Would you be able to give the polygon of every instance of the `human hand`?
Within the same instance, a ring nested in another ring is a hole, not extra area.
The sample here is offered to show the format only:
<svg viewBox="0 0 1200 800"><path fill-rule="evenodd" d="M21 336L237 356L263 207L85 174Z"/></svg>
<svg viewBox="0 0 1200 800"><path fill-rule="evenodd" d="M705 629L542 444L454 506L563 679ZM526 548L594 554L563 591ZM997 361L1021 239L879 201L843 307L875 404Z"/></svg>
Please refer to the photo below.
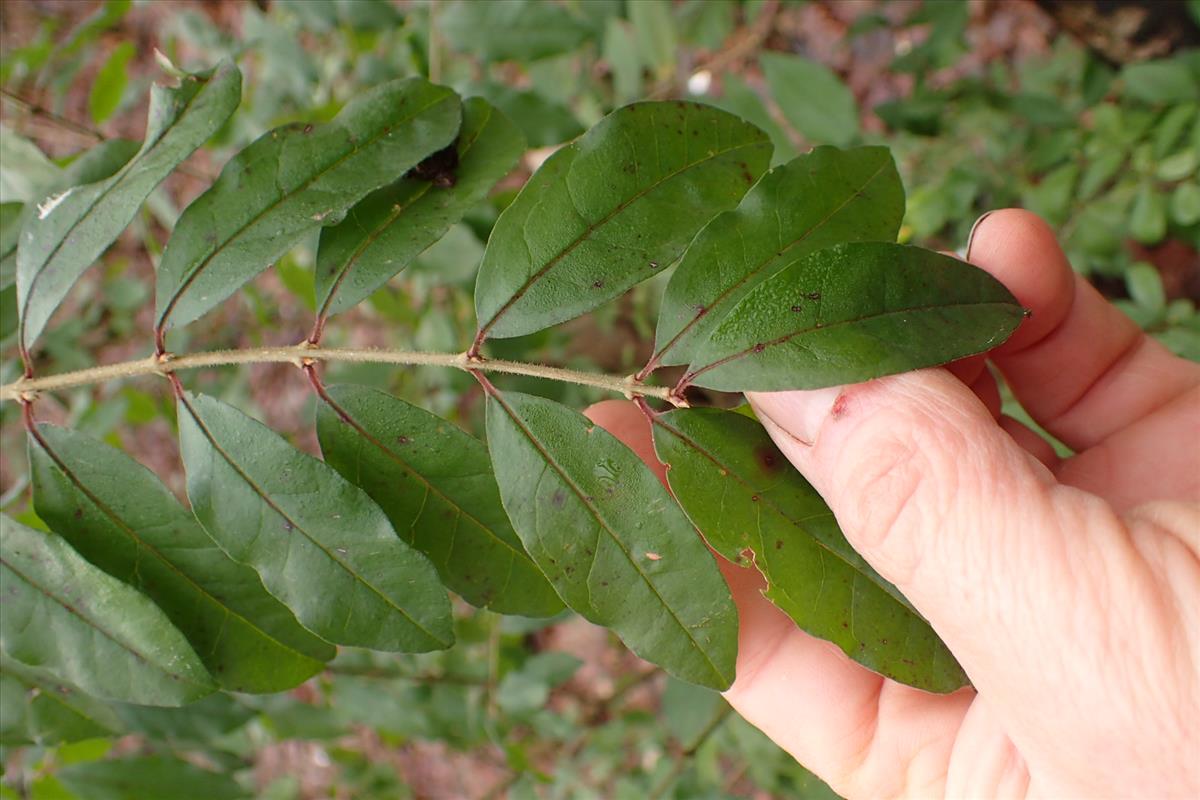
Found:
<svg viewBox="0 0 1200 800"><path fill-rule="evenodd" d="M931 695L876 675L848 659L836 646L808 636L763 597L757 572L721 562L740 612L737 680L725 695L734 708L840 793L849 797L1200 797L1200 366L1173 356L1074 274L1046 224L1030 213L1007 209L978 222L967 257L1005 283L1032 314L990 360L1034 419L1077 453L1065 461L1035 432L1000 414L1000 395L983 357L852 386L811 391L749 394L749 400L778 446L828 501L850 543L919 609L958 658L975 687L946 695ZM664 474L654 456L648 423L632 403L609 400L587 413Z"/></svg>

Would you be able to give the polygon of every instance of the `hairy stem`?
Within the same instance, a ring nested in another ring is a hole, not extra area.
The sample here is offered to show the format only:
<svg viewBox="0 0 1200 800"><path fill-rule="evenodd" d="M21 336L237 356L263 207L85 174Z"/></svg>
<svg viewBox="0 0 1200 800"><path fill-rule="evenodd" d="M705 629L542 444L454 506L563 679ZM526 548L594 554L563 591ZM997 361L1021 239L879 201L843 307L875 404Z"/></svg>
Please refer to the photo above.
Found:
<svg viewBox="0 0 1200 800"><path fill-rule="evenodd" d="M319 361L338 361L416 366L439 366L471 371L486 371L530 376L594 387L632 397L653 397L676 403L667 387L646 386L632 378L578 371L543 365L492 359L471 359L464 353L434 353L381 349L350 349L315 347L305 343L300 345L205 352L176 356L168 354L37 378L22 378L0 387L0 400L32 399L38 392L54 391L151 374L169 375L188 369L236 364L289 362L301 367Z"/></svg>

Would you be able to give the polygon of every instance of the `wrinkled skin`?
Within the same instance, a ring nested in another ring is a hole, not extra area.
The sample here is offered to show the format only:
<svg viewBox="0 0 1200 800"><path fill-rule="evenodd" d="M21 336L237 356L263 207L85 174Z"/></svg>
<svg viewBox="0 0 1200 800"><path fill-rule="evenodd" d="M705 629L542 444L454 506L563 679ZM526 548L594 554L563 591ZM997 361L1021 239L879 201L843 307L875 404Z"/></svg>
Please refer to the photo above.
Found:
<svg viewBox="0 0 1200 800"><path fill-rule="evenodd" d="M967 258L1005 283L1032 314L989 359L1038 423L1078 453L1065 461L1035 432L1000 414L999 392L983 358L847 387L750 395L750 401L778 446L829 502L850 542L926 616L966 669L974 687L939 697L869 673L831 645L806 635L760 595L757 573L722 563L741 615L737 680L725 696L736 710L846 797L1200 797L1200 366L1178 358L1149 338L1072 271L1048 226L1027 211L991 213L977 224ZM590 408L591 418L624 440L655 467L649 427L633 404L614 400Z"/></svg>

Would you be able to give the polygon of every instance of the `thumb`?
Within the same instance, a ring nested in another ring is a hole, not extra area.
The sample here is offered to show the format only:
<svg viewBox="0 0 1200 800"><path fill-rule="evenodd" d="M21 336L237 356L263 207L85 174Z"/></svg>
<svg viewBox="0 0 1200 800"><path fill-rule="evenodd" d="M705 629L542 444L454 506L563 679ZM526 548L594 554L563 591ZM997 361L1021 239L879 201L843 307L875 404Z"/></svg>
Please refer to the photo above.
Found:
<svg viewBox="0 0 1200 800"><path fill-rule="evenodd" d="M766 428L784 453L827 500L850 543L886 578L894 583L926 617L959 658L977 685L999 653L1015 648L1045 652L1029 638L1044 639L1055 627L1072 625L1070 618L1052 619L1070 611L1077 573L1068 557L1073 551L1076 562L1084 554L1069 539L1099 526L1115 537L1120 525L1106 505L1091 496L1058 486L1051 473L1000 429L980 399L944 369L931 369L840 388L803 392L754 393L748 397Z"/></svg>

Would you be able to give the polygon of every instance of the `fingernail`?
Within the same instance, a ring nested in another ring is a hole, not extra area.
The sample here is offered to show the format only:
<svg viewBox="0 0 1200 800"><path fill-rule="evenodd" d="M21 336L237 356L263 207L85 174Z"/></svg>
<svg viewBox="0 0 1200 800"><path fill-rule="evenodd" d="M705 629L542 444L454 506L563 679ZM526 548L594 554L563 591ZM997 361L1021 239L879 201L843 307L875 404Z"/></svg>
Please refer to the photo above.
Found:
<svg viewBox="0 0 1200 800"><path fill-rule="evenodd" d="M964 259L969 262L973 241L978 230L981 225L994 211L987 211L977 219L970 230L964 256Z"/></svg>
<svg viewBox="0 0 1200 800"><path fill-rule="evenodd" d="M747 397L758 416L808 447L814 444L821 427L832 412L842 394L842 387L829 387L815 390L762 393L748 393Z"/></svg>

